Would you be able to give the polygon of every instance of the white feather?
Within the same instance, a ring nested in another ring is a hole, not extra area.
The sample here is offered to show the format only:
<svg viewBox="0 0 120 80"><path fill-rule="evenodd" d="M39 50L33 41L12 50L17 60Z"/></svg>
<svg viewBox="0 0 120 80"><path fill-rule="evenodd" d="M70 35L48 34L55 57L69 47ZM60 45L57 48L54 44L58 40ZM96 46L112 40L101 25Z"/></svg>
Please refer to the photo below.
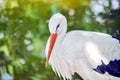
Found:
<svg viewBox="0 0 120 80"><path fill-rule="evenodd" d="M71 79L73 74L76 72L85 80L120 80L120 78L112 76L106 73L107 74L101 74L93 70L95 68L99 65L102 65L101 60L106 64L108 64L110 60L119 59L120 59L120 46L119 41L111 37L110 35L102 33L97 32L83 31L78 30L74 31L73 31L66 33L67 27L66 25L61 25L62 28L57 38L53 49L51 55L49 62L49 63L52 67L52 68L58 75L63 77L64 80L67 79ZM49 40L48 41L46 49L46 56L48 50ZM55 16L54 15L55 21L59 23L61 19L60 20L55 18ZM64 16L59 14L60 15L55 15L62 18ZM53 24L48 24L51 26L55 26L57 23ZM66 24L66 21L65 23L62 24ZM56 27L51 27L54 28ZM51 20L53 20L52 18ZM62 22L64 22L63 20ZM50 26L49 28L51 28ZM54 30L53 32L55 32Z"/></svg>

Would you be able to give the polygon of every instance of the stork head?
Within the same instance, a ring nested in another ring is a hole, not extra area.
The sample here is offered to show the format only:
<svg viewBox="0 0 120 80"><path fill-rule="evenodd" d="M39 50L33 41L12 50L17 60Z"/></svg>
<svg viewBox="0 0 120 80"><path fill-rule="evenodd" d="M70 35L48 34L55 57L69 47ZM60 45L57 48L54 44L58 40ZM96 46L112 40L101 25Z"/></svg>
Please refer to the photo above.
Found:
<svg viewBox="0 0 120 80"><path fill-rule="evenodd" d="M51 53L53 49L57 36L61 35L59 34L64 34L66 32L67 28L67 21L65 17L66 16L61 15L63 14L57 13L55 14L50 18L48 26L49 26L50 36L50 41L48 49L47 57L46 62L46 67L50 58Z"/></svg>
<svg viewBox="0 0 120 80"><path fill-rule="evenodd" d="M49 26L50 33L53 34L57 33L59 35L63 28L65 29L67 25L67 21L65 17L65 15L64 17L61 13L57 13L55 14L50 18L48 26Z"/></svg>

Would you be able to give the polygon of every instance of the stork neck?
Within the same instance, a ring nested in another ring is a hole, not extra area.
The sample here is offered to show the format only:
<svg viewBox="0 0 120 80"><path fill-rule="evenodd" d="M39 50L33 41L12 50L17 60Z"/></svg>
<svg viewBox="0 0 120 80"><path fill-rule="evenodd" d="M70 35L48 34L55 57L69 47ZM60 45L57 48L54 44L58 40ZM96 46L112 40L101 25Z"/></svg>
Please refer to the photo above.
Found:
<svg viewBox="0 0 120 80"><path fill-rule="evenodd" d="M56 40L62 41L64 38L66 34L67 30L67 26L63 26L63 28L59 34L58 35L58 39Z"/></svg>

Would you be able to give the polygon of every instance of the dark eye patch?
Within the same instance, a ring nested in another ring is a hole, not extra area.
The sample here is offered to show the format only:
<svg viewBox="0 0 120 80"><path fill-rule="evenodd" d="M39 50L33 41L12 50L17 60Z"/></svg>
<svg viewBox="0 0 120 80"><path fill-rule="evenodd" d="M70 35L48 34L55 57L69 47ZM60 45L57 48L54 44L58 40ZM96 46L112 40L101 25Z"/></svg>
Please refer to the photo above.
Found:
<svg viewBox="0 0 120 80"><path fill-rule="evenodd" d="M56 28L56 30L59 28L60 24L58 24Z"/></svg>

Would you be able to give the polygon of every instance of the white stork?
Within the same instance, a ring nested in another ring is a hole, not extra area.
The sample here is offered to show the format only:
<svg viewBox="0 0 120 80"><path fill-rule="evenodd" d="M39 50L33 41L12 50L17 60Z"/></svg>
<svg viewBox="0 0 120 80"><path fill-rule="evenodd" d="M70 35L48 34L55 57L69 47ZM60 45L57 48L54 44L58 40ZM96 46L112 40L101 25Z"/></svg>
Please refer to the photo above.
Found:
<svg viewBox="0 0 120 80"><path fill-rule="evenodd" d="M120 46L119 39L111 36L112 35L96 32L87 31L77 30L67 32L67 22L66 17L59 13L56 13L50 18L49 23L50 36L47 43L46 48L46 65L49 63L54 71L61 77L62 76L64 80L69 79L71 79L72 75L76 72L77 73L85 80L120 80Z"/></svg>

